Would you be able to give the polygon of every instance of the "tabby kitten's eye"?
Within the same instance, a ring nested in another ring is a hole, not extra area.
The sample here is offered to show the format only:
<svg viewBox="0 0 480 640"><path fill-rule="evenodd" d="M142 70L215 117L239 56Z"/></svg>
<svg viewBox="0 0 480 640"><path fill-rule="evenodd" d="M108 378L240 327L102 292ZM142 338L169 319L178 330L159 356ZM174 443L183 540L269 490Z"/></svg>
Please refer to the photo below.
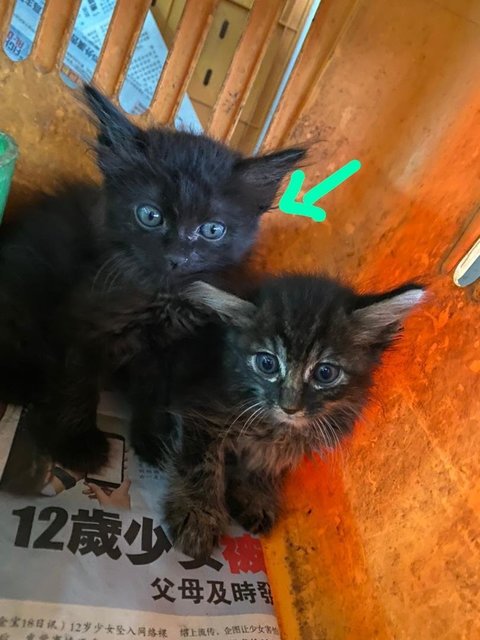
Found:
<svg viewBox="0 0 480 640"><path fill-rule="evenodd" d="M203 224L199 227L198 232L201 236L208 240L218 240L222 238L225 234L226 230L226 226L221 222L211 221Z"/></svg>
<svg viewBox="0 0 480 640"><path fill-rule="evenodd" d="M313 376L315 380L325 386L333 384L339 378L341 371L339 366L328 363L320 363L315 370Z"/></svg>
<svg viewBox="0 0 480 640"><path fill-rule="evenodd" d="M143 204L136 207L135 212L136 219L140 226L144 228L149 230L158 227L162 225L164 221L164 217L162 213L156 208L147 204Z"/></svg>
<svg viewBox="0 0 480 640"><path fill-rule="evenodd" d="M255 365L258 370L262 373L268 376L275 375L279 370L279 362L277 357L267 352L260 352L255 355Z"/></svg>

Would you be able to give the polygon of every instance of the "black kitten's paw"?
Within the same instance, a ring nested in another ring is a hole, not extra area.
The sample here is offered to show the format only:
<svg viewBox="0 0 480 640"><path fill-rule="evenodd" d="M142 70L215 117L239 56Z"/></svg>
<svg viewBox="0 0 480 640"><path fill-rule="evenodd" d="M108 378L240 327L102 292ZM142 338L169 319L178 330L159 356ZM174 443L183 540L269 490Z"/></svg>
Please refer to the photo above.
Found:
<svg viewBox="0 0 480 640"><path fill-rule="evenodd" d="M188 510L172 503L166 503L165 515L169 530L176 548L194 559L203 560L211 556L212 551L219 545L220 538L225 533L226 525L224 514L220 511L208 506L204 509L195 506Z"/></svg>
<svg viewBox="0 0 480 640"><path fill-rule="evenodd" d="M165 461L167 454L167 448L160 439L150 434L134 433L133 431L131 443L134 450L141 460L153 466L162 466Z"/></svg>
<svg viewBox="0 0 480 640"><path fill-rule="evenodd" d="M97 471L108 463L109 443L107 438L103 432L97 429L92 429L78 436L71 437L67 440L63 441L52 448L52 455L55 461L59 463L67 469L88 473L92 473Z"/></svg>

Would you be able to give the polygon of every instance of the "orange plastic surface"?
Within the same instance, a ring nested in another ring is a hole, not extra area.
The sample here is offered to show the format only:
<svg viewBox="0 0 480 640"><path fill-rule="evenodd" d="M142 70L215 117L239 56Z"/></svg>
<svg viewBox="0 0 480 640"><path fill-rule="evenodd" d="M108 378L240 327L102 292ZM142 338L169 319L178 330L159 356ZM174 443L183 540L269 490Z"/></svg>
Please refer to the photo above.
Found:
<svg viewBox="0 0 480 640"><path fill-rule="evenodd" d="M306 171L310 187L354 157L364 164L360 172L322 201L328 220L323 224L276 213L266 220L258 268L328 271L364 288L382 289L417 277L430 285L430 299L407 323L405 337L377 376L374 401L351 441L331 459L303 465L287 482L284 520L264 545L284 639L310 640L390 638L412 640L480 639L480 363L479 288L458 289L451 281L455 254L461 257L460 238L466 251L479 232L477 213L480 196L480 2L406 0L390 2L367 0L359 2L356 14L327 65L320 70L314 98L304 110L289 141L324 140L315 144Z"/></svg>

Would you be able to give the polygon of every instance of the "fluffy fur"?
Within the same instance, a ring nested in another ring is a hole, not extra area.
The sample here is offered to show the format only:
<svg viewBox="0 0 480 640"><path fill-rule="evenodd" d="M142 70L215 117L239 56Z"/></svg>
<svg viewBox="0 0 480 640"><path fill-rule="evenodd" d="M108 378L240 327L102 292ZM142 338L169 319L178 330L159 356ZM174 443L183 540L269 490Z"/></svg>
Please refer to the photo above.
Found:
<svg viewBox="0 0 480 640"><path fill-rule="evenodd" d="M96 90L86 86L84 94L98 127L97 159L104 178L102 186L71 185L51 197L41 197L0 229L0 400L24 404L35 400L39 436L55 459L71 468L93 470L105 461L108 441L95 427L99 376L138 356L141 374L154 367L147 357L153 341L162 348L203 322L190 304L176 294L189 280L228 268L243 259L254 242L261 213L270 208L280 182L305 153L299 148L248 159L209 138L159 127L143 130L137 127ZM129 332L128 313L154 305L155 334L153 339L147 323ZM224 230L222 237L210 239L220 228ZM142 389L141 375L131 374ZM141 404L145 401L140 393L134 396Z"/></svg>
<svg viewBox="0 0 480 640"><path fill-rule="evenodd" d="M297 465L304 455L334 447L350 432L367 399L373 373L385 351L400 331L403 319L425 294L420 286L410 285L379 295L360 295L330 279L296 276L274 278L262 285L249 302L239 299L233 304L232 297L201 283L192 286L188 293L197 303L207 305L230 319L222 330L209 325L195 338L186 339L177 353L173 378L172 411L182 417L181 440L169 464L170 488L165 515L176 545L186 553L201 557L208 555L224 531L230 514L252 533L266 533L275 524L279 510L279 493L285 473ZM262 371L259 367L275 363L275 373Z"/></svg>

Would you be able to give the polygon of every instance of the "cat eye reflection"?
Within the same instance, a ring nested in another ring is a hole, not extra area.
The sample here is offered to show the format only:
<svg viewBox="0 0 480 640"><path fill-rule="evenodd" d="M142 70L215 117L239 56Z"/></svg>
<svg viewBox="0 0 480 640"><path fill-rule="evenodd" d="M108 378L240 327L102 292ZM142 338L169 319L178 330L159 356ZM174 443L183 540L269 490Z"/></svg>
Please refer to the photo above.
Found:
<svg viewBox="0 0 480 640"><path fill-rule="evenodd" d="M341 371L340 367L329 363L320 363L315 370L313 376L315 380L322 385L327 386L332 384L337 381L340 375Z"/></svg>
<svg viewBox="0 0 480 640"><path fill-rule="evenodd" d="M146 229L150 229L157 228L163 224L164 220L163 214L156 208L151 205L143 204L136 207L135 212L136 217L137 221L142 227Z"/></svg>
<svg viewBox="0 0 480 640"><path fill-rule="evenodd" d="M198 232L201 236L208 240L219 240L225 235L226 231L226 226L220 222L213 221L202 224L199 228Z"/></svg>
<svg viewBox="0 0 480 640"><path fill-rule="evenodd" d="M260 352L255 355L255 365L259 372L268 376L275 375L279 370L279 362L277 357L267 352Z"/></svg>

